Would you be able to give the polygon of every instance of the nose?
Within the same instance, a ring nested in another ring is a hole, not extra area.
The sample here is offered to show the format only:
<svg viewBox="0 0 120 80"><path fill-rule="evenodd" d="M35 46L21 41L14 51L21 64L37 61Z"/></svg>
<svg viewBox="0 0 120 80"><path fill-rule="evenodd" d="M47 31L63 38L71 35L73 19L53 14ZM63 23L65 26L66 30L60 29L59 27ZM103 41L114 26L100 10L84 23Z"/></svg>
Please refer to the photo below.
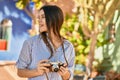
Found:
<svg viewBox="0 0 120 80"><path fill-rule="evenodd" d="M39 22L42 22L41 18L40 20L39 18Z"/></svg>
<svg viewBox="0 0 120 80"><path fill-rule="evenodd" d="M43 21L39 18L35 19L38 21L36 22L41 22Z"/></svg>

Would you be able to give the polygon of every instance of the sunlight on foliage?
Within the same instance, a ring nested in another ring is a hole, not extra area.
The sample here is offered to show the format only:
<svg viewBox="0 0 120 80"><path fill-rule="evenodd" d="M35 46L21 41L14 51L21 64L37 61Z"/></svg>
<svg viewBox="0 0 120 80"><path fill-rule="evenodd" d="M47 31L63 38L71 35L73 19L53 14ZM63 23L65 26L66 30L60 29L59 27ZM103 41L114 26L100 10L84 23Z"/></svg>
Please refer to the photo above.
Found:
<svg viewBox="0 0 120 80"><path fill-rule="evenodd" d="M29 0L18 0L18 2L16 2L16 7L21 10L24 9L29 2Z"/></svg>
<svg viewBox="0 0 120 80"><path fill-rule="evenodd" d="M75 15L69 16L68 14L65 18L65 21L61 30L61 34L66 38L73 43L74 47L75 47L76 57L75 63L77 64L81 64L85 65L85 59L89 51L89 48L90 40L86 38L82 31L80 22L79 21L77 15L73 14Z"/></svg>
<svg viewBox="0 0 120 80"><path fill-rule="evenodd" d="M42 7L42 2L40 0L39 2L35 3L35 7L36 9L40 9L41 5Z"/></svg>
<svg viewBox="0 0 120 80"><path fill-rule="evenodd" d="M46 3L53 2L57 2L57 0L43 0L45 1L40 0L18 0L16 3L16 7L21 10L23 9L28 5L29 5L30 2L34 2L36 10L37 9L39 9L42 5L44 2L48 2Z"/></svg>

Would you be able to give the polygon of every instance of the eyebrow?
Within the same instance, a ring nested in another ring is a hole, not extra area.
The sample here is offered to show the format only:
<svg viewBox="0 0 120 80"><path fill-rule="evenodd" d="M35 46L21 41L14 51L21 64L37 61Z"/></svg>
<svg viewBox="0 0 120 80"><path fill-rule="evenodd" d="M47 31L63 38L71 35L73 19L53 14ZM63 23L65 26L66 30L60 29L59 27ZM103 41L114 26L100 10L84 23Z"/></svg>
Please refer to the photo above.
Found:
<svg viewBox="0 0 120 80"><path fill-rule="evenodd" d="M45 16L45 14L41 14L41 16Z"/></svg>
<svg viewBox="0 0 120 80"><path fill-rule="evenodd" d="M45 14L41 14L41 16L39 13L38 17L42 16L43 17L44 16L45 18Z"/></svg>
<svg viewBox="0 0 120 80"><path fill-rule="evenodd" d="M40 15L40 14L37 16L38 18L42 16L43 17L45 17L45 15L43 14Z"/></svg>

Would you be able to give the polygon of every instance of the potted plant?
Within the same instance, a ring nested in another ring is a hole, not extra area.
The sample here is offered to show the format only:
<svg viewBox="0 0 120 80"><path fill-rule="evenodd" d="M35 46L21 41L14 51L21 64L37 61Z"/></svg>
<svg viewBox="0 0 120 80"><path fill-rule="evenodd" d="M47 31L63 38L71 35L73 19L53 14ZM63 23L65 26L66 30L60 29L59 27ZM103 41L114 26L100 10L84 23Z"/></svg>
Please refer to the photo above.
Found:
<svg viewBox="0 0 120 80"><path fill-rule="evenodd" d="M0 39L0 50L6 50L7 48L7 40L3 39Z"/></svg>

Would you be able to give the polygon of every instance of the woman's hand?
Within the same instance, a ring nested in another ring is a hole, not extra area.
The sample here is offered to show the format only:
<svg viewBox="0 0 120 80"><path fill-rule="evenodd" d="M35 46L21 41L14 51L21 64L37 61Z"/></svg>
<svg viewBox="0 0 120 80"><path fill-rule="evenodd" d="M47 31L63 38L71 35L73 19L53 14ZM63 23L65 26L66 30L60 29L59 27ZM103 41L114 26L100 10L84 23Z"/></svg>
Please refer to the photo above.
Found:
<svg viewBox="0 0 120 80"><path fill-rule="evenodd" d="M49 67L52 65L48 64L48 60L42 60L38 62L37 68L37 72L41 75L43 75L46 71L46 73L50 71L49 68Z"/></svg>
<svg viewBox="0 0 120 80"><path fill-rule="evenodd" d="M70 74L69 70L66 66L68 65L66 64L63 65L65 66L61 66L59 71L57 72L62 76L63 80L68 80L70 78Z"/></svg>

